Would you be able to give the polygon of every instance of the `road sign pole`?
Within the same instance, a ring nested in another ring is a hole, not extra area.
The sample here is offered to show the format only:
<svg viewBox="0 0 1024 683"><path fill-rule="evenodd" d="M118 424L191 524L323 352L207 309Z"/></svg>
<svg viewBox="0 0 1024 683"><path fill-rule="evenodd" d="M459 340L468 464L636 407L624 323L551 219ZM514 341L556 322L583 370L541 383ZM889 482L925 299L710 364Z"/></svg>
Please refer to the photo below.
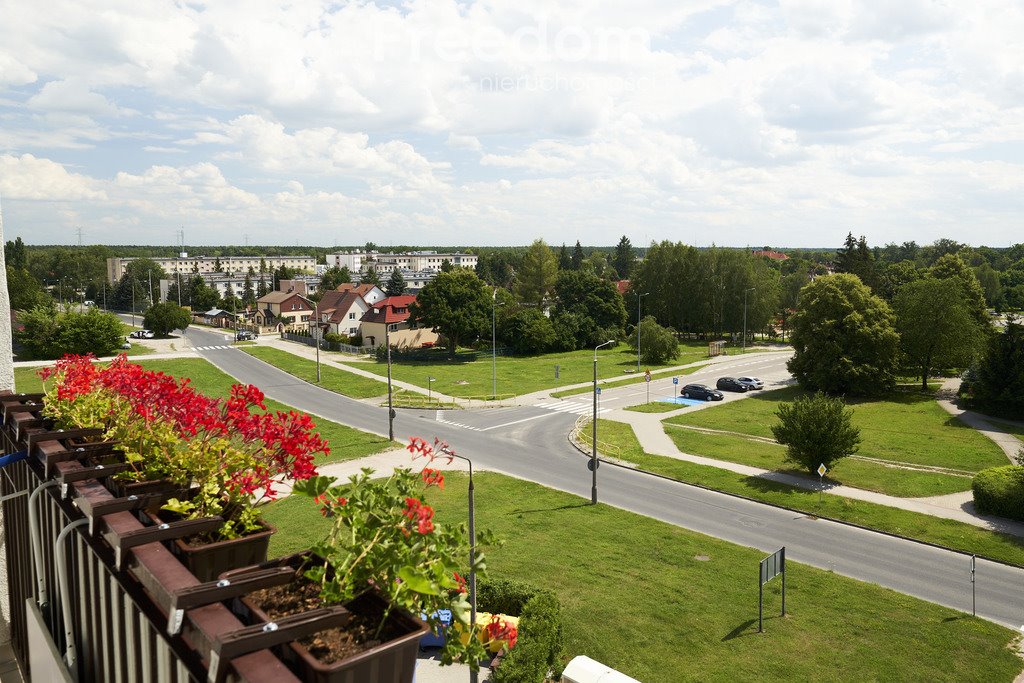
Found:
<svg viewBox="0 0 1024 683"><path fill-rule="evenodd" d="M763 584L761 567L759 564L759 576L758 580L759 586L759 613L758 622L759 626L758 630L759 634L763 632Z"/></svg>
<svg viewBox="0 0 1024 683"><path fill-rule="evenodd" d="M786 572L785 549L784 545L781 550L782 579L782 608L781 613L784 618L786 613L785 609L786 589Z"/></svg>
<svg viewBox="0 0 1024 683"><path fill-rule="evenodd" d="M975 575L976 563L976 555L971 555L971 572L972 594L972 615L976 617L976 579Z"/></svg>

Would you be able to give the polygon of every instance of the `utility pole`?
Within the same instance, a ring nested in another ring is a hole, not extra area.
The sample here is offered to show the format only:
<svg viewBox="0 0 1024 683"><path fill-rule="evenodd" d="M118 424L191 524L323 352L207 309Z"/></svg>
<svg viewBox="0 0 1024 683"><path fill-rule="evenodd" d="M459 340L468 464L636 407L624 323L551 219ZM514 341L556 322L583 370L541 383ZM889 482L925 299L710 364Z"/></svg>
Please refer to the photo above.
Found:
<svg viewBox="0 0 1024 683"><path fill-rule="evenodd" d="M748 292L755 290L757 288L752 287L744 290L744 306L743 329L743 336L742 349L745 351L746 342L747 338L747 296Z"/></svg>
<svg viewBox="0 0 1024 683"><path fill-rule="evenodd" d="M391 348L389 338L389 324L387 321L387 307L384 307L385 340L387 359L388 404L388 418L389 440L394 441L394 436L393 421L395 416L395 412L393 408L392 373L391 372Z"/></svg>
<svg viewBox="0 0 1024 683"><path fill-rule="evenodd" d="M598 409L598 393L597 380L598 376L597 365L597 350L603 347L614 343L614 339L595 346L593 365L593 409L592 432L592 457L590 465L592 472L592 504L597 504L597 470L598 466L597 453L597 431Z"/></svg>
<svg viewBox="0 0 1024 683"><path fill-rule="evenodd" d="M640 351L641 345L640 335L641 307L641 303L642 297L647 295L650 293L647 292L643 293L638 293L638 306L637 329L637 351L638 355L637 364L637 372L641 372L641 355Z"/></svg>

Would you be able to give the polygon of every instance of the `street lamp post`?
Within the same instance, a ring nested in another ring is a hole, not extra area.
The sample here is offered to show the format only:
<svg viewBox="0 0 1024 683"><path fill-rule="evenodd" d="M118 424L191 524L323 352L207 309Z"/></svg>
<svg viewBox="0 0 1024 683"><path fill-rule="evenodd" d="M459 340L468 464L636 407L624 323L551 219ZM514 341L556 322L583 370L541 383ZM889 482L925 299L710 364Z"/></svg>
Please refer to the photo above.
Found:
<svg viewBox="0 0 1024 683"><path fill-rule="evenodd" d="M132 281L132 326L135 327L135 315L136 303L135 284L135 280L133 276Z"/></svg>
<svg viewBox="0 0 1024 683"><path fill-rule="evenodd" d="M432 383L436 378L429 376L427 377L428 384L428 408L432 401L432 392L431 394L432 387Z"/></svg>
<svg viewBox="0 0 1024 683"><path fill-rule="evenodd" d="M394 436L393 421L395 416L395 412L393 408L392 376L391 369L391 348L389 338L389 325L387 321L386 308L385 311L385 340L387 364L388 400L388 410L389 440L394 441Z"/></svg>
<svg viewBox="0 0 1024 683"><path fill-rule="evenodd" d="M590 463L592 472L592 504L597 504L597 470L598 466L597 455L597 422L598 418L597 365L597 350L614 343L614 339L595 346L593 365L593 409L592 432L592 458Z"/></svg>
<svg viewBox="0 0 1024 683"><path fill-rule="evenodd" d="M153 295L152 284L152 271L151 268L148 272L148 294L149 302L151 306L155 303Z"/></svg>
<svg viewBox="0 0 1024 683"><path fill-rule="evenodd" d="M492 400L496 400L496 294L497 288L495 287L492 294Z"/></svg>
<svg viewBox="0 0 1024 683"><path fill-rule="evenodd" d="M637 299L638 299L637 335L637 351L638 355L637 366L637 372L639 373L641 369L641 357L640 348L641 344L640 337L640 329L641 303L642 297L648 295L649 292L645 293L638 293Z"/></svg>
<svg viewBox="0 0 1024 683"><path fill-rule="evenodd" d="M752 287L744 290L744 306L743 329L743 337L742 348L745 352L746 341L747 337L747 295L749 291L753 291L757 288Z"/></svg>

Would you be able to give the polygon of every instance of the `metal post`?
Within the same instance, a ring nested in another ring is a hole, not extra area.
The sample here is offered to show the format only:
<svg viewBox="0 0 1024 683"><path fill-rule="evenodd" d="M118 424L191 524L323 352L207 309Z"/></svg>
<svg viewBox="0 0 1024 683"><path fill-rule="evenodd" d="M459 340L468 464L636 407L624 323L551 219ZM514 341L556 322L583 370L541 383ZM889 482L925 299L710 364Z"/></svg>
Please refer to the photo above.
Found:
<svg viewBox="0 0 1024 683"><path fill-rule="evenodd" d="M154 299L152 287L152 271L151 268L148 272L148 285L149 289L148 292L149 302L151 306L156 303Z"/></svg>
<svg viewBox="0 0 1024 683"><path fill-rule="evenodd" d="M76 660L76 654L74 620L68 575L68 564L65 547L65 538L75 528L89 524L89 519L78 519L61 530L56 539L54 551L58 588L60 593L65 635L65 661L69 669L74 671Z"/></svg>
<svg viewBox="0 0 1024 683"><path fill-rule="evenodd" d="M758 579L759 587L759 602L758 633L763 633L763 582L761 572L761 566L759 563L759 575Z"/></svg>
<svg viewBox="0 0 1024 683"><path fill-rule="evenodd" d="M103 306L103 310L106 310L107 306L106 304L105 283L105 279L101 282L102 294Z"/></svg>
<svg viewBox="0 0 1024 683"><path fill-rule="evenodd" d="M393 407L392 376L391 371L391 348L389 338L389 325L387 321L387 314L385 309L385 337L387 368L388 396L388 418L389 440L394 441L393 421L395 414Z"/></svg>
<svg viewBox="0 0 1024 683"><path fill-rule="evenodd" d="M475 560L476 555L475 512L475 506L473 472L473 465L470 458L462 456L450 451L446 451L446 455L466 461L469 466L469 483L468 494L469 516L470 560L469 586L471 610L471 627L475 629L477 610ZM470 672L470 683L478 683L478 672L471 667Z"/></svg>
<svg viewBox="0 0 1024 683"><path fill-rule="evenodd" d="M597 452L597 423L598 419L597 364L597 350L614 342L614 339L595 346L593 365L593 408L592 431L592 458L591 462L592 476L592 504L597 504L597 471L598 467Z"/></svg>
<svg viewBox="0 0 1024 683"><path fill-rule="evenodd" d="M971 555L971 572L972 594L972 615L976 617L976 582L975 577L976 559L976 555Z"/></svg>
<svg viewBox="0 0 1024 683"><path fill-rule="evenodd" d="M315 333L316 335L315 339L316 343L316 357L317 379L317 384L321 383L320 349L320 343L321 331L318 326Z"/></svg>
<svg viewBox="0 0 1024 683"><path fill-rule="evenodd" d="M781 550L782 578L782 609L781 613L784 618L786 613L785 608L786 586L786 570L785 547L784 545Z"/></svg>
<svg viewBox="0 0 1024 683"><path fill-rule="evenodd" d="M47 597L43 561L41 533L38 510L35 501L44 489L59 485L58 480L51 480L38 485L29 496L28 503L29 530L32 543L33 558L37 585L37 604L42 607L47 601Z"/></svg>
<svg viewBox="0 0 1024 683"><path fill-rule="evenodd" d="M132 326L135 327L135 314L136 304L135 285L135 281L132 277Z"/></svg>
<svg viewBox="0 0 1024 683"><path fill-rule="evenodd" d="M492 400L496 400L496 312L496 288L494 288L492 295Z"/></svg>
<svg viewBox="0 0 1024 683"><path fill-rule="evenodd" d="M744 290L744 305L743 328L743 337L742 348L745 352L746 341L747 337L747 293L756 289L757 288L750 288Z"/></svg>
<svg viewBox="0 0 1024 683"><path fill-rule="evenodd" d="M641 303L642 297L650 293L638 293L637 341L637 351L638 355L637 366L637 372L641 372L641 355L640 351L641 345L640 335L641 309Z"/></svg>

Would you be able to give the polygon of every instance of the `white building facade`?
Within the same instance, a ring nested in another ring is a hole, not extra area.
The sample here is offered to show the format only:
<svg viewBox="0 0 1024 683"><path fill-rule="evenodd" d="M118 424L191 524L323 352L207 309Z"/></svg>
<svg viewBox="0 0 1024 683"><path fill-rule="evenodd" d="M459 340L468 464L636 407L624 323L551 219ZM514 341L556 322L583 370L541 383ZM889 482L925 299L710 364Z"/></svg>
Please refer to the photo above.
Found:
<svg viewBox="0 0 1024 683"><path fill-rule="evenodd" d="M173 275L179 273L185 275L197 272L202 275L220 273L231 275L237 274L243 277L251 267L258 275L262 261L265 266L267 274L283 265L289 268L311 273L316 272L316 259L311 256L226 256L219 257L203 256L190 256L183 251L179 256L150 258L167 273ZM108 281L113 284L120 280L129 264L138 257L114 257L107 259Z"/></svg>

